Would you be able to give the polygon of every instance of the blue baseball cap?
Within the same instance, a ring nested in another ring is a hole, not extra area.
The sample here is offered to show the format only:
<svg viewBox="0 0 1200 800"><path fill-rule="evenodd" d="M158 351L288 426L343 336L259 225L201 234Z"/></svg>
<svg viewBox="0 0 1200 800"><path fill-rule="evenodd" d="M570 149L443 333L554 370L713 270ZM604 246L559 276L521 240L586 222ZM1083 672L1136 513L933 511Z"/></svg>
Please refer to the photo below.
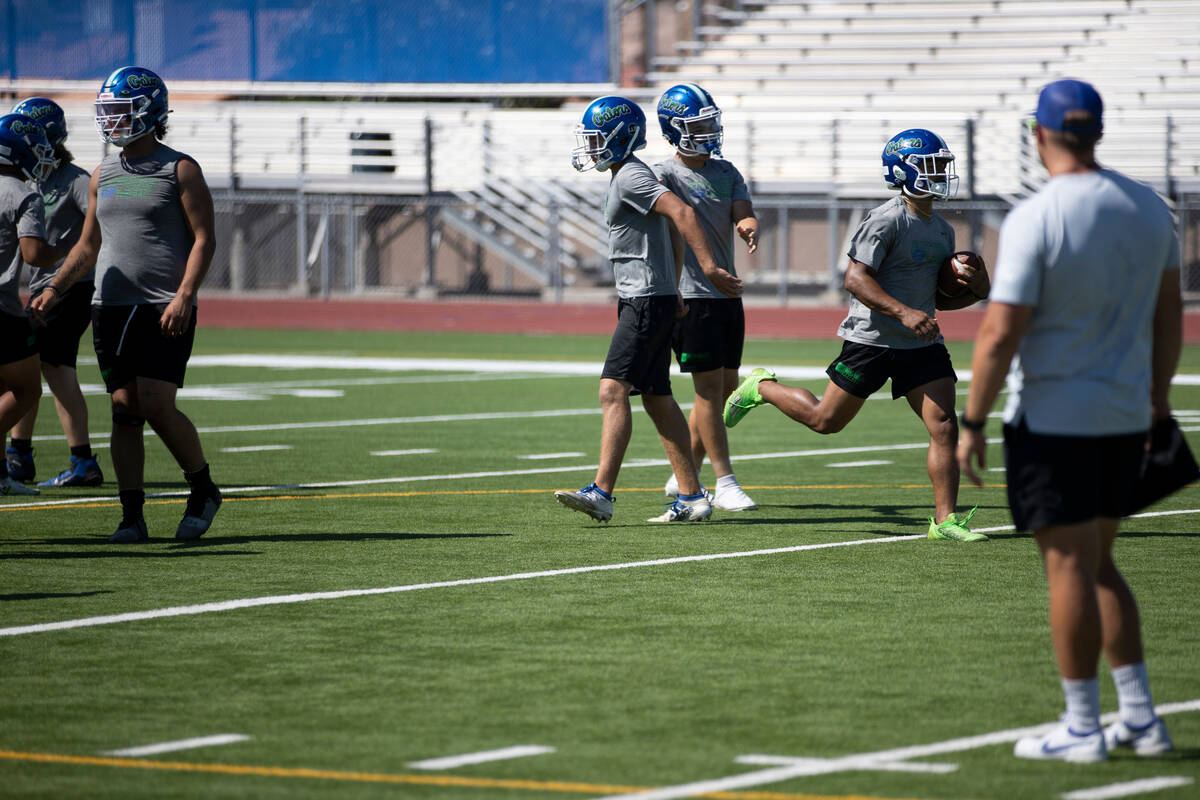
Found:
<svg viewBox="0 0 1200 800"><path fill-rule="evenodd" d="M1097 134L1103 131L1102 119L1103 103L1099 94L1091 84L1073 79L1063 79L1047 84L1040 92L1035 118L1038 125L1048 130L1084 134ZM1066 117L1073 112L1085 112L1091 119L1077 119L1068 121Z"/></svg>

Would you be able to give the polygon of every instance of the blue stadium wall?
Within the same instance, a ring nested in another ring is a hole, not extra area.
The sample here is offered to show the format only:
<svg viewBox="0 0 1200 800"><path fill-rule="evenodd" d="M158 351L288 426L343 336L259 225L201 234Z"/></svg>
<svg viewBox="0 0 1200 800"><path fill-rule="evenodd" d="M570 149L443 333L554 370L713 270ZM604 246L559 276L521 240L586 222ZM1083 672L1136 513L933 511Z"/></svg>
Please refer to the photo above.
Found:
<svg viewBox="0 0 1200 800"><path fill-rule="evenodd" d="M254 0L2 0L7 31L0 60L6 78L102 79L116 67L132 64L148 67L171 79L350 82L603 82L609 79L606 0Z"/></svg>

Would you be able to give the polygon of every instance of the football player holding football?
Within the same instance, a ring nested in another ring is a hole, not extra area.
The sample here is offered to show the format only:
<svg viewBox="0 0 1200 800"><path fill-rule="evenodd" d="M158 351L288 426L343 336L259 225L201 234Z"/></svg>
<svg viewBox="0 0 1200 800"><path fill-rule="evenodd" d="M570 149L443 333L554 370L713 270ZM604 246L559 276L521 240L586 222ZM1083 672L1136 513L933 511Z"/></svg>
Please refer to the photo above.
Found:
<svg viewBox="0 0 1200 800"><path fill-rule="evenodd" d="M676 229L671 229L675 260L684 262L678 291L688 307L687 313L676 321L673 344L680 370L691 374L696 395L689 420L693 458L698 469L707 453L716 475L712 503L717 509L733 511L752 510L757 506L739 485L730 461L728 438L720 416L724 399L737 387L745 334L745 317L741 298L724 296L705 276L694 253L684 245ZM657 114L662 134L676 148L675 156L653 165L659 180L694 210L716 263L735 276L733 232L741 237L752 254L757 248L758 224L745 180L733 164L719 157L724 138L720 110L709 93L696 84L679 84L668 89L658 101ZM665 486L668 496L678 495L678 481L673 474Z"/></svg>
<svg viewBox="0 0 1200 800"><path fill-rule="evenodd" d="M933 211L933 201L951 199L958 189L953 154L941 137L926 128L905 129L887 142L882 153L885 182L900 195L868 212L852 238L844 284L852 299L848 315L837 331L844 340L842 351L827 369L830 380L821 399L805 389L781 385L770 370L756 368L729 397L724 408L724 422L732 428L755 406L769 403L818 433L829 434L842 430L860 410L868 397L890 380L893 400L903 397L929 430L927 468L934 491L935 514L929 518L927 537L965 542L984 541L987 537L968 528L975 509L959 517L956 510L960 476L956 456L955 374L934 315L936 309L961 308L986 296L990 286L986 268L976 270L963 294L952 298L938 292L938 276L944 262L956 251L953 227Z"/></svg>
<svg viewBox="0 0 1200 800"><path fill-rule="evenodd" d="M669 377L671 338L675 317L684 310L676 289L680 278L672 253L668 222L672 223L695 253L705 275L725 295L736 298L741 292L741 280L716 264L693 210L656 179L652 169L633 154L646 144L646 116L635 102L622 97L605 96L589 104L575 130L577 145L572 154L572 163L579 172L594 169L611 173L605 211L609 232L609 258L614 270L618 299L618 320L600 380L599 396L603 414L600 462L593 482L579 491L555 492L558 502L602 522L612 518L613 490L632 431L630 394L641 393L645 410L655 424L674 473L679 477L679 495L663 514L650 520L657 523L707 520L712 510L692 459L688 424L671 392Z"/></svg>
<svg viewBox="0 0 1200 800"><path fill-rule="evenodd" d="M199 165L190 157L163 144L169 111L167 89L161 78L150 70L133 66L117 69L104 81L95 101L95 120L104 141L115 146L91 176L88 209L79 241L30 307L44 315L60 302L72 285L94 268L93 339L99 365L112 401L112 456L122 508L122 520L109 540L118 543L142 542L149 537L144 517L144 461L143 425L148 421L180 466L191 489L175 538L193 540L208 530L222 499L212 480L195 426L176 406L176 391L182 386L196 328L196 295L215 251L213 202Z"/></svg>

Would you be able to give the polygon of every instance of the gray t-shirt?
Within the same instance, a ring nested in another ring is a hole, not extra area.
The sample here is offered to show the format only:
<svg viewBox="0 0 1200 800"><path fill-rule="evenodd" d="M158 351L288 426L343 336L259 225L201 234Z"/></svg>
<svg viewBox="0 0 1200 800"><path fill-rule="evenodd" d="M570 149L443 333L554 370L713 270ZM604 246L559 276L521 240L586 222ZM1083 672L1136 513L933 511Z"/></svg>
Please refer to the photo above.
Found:
<svg viewBox="0 0 1200 800"><path fill-rule="evenodd" d="M676 282L667 218L652 211L656 200L670 189L659 183L650 167L635 157L630 157L611 179L606 198L605 215L609 228L609 257L613 267L618 296L622 298L676 294Z"/></svg>
<svg viewBox="0 0 1200 800"><path fill-rule="evenodd" d="M1003 224L990 300L996 302L1035 307L1008 378L1009 397L1004 414L1005 423L1015 424L1022 416L1032 432L1053 435L1116 435L1145 431L1150 426L1150 390L1153 317L1163 272L1180 267L1179 247L1171 213L1152 189L1109 169L1079 174L1059 175L1008 214Z"/></svg>
<svg viewBox="0 0 1200 800"><path fill-rule="evenodd" d="M45 210L47 240L53 247L63 247L74 244L80 236L89 200L90 174L73 163L62 163L45 183L33 187L41 193ZM48 284L65 258L51 266L42 268L33 267L30 282L30 293L34 297ZM79 280L86 282L94 280L94 269Z"/></svg>
<svg viewBox="0 0 1200 800"><path fill-rule="evenodd" d="M654 171L663 184L694 209L713 255L716 265L735 275L734 258L734 233L732 215L732 202L740 200L749 202L751 198L745 182L737 168L728 161L711 158L697 171L673 157L654 165ZM705 298L728 299L705 277L693 251L685 245L685 269L679 283L679 293L686 298Z"/></svg>
<svg viewBox="0 0 1200 800"><path fill-rule="evenodd" d="M874 269L874 277L887 294L909 307L934 315L937 279L941 264L955 251L955 235L951 226L935 212L930 219L923 219L908 208L902 197L898 196L870 211L861 223L852 240L847 256ZM847 316L838 329L838 335L846 340L863 344L898 349L914 349L934 343L921 341L919 337L896 319L874 311L853 297ZM943 342L940 333L935 342Z"/></svg>
<svg viewBox="0 0 1200 800"><path fill-rule="evenodd" d="M153 153L144 158L125 160L119 151L106 156L99 167L96 216L102 237L96 268L96 289L92 305L131 305L168 303L173 299L185 272L187 259L194 240L182 209L177 176L178 161L189 157L160 143Z"/></svg>
<svg viewBox="0 0 1200 800"><path fill-rule="evenodd" d="M35 238L46 240L43 202L40 194L19 178L9 175L0 175L0 271L0 311L14 316L25 317L25 311L20 299L19 285L23 261L20 249L19 238Z"/></svg>

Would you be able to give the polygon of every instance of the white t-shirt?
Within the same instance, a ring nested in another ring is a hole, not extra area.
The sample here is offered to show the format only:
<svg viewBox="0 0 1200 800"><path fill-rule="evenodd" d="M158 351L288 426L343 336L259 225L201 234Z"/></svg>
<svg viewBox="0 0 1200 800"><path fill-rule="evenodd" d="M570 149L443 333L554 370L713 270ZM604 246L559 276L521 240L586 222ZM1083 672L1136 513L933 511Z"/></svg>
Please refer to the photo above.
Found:
<svg viewBox="0 0 1200 800"><path fill-rule="evenodd" d="M1055 176L1043 189L1009 213L1002 228L990 301L1035 307L1008 378L1009 397L1004 414L1005 423L1016 424L1023 416L1030 430L1041 434L1095 436L1135 433L1149 429L1152 323L1162 274L1181 265L1178 242L1170 210L1152 189L1111 170Z"/></svg>

